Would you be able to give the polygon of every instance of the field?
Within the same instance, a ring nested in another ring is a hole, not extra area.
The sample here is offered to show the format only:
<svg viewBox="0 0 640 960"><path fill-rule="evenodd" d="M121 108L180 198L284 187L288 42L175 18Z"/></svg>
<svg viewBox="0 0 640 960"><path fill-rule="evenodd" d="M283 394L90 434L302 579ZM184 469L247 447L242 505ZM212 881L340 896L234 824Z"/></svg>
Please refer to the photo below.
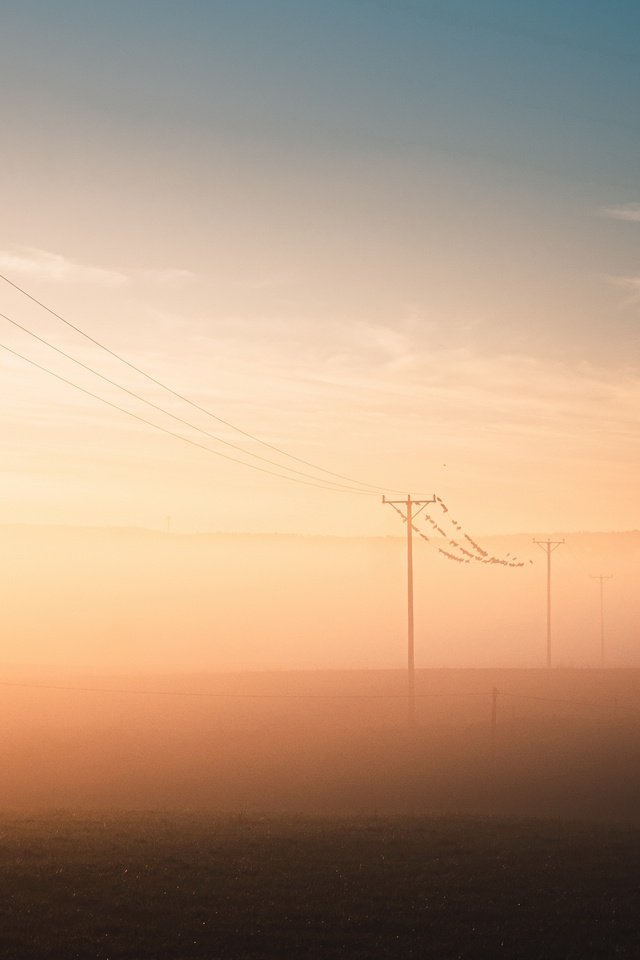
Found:
<svg viewBox="0 0 640 960"><path fill-rule="evenodd" d="M637 878L640 873L640 673L636 671L453 671L420 671L417 728L407 730L404 674L392 671L109 678L48 677L42 685L5 685L0 751L4 772L0 789L0 956L13 960L142 960L419 957L560 960L640 956ZM500 689L492 724L492 687Z"/></svg>
<svg viewBox="0 0 640 960"><path fill-rule="evenodd" d="M407 730L406 679L402 671L372 671L119 678L47 677L48 687L4 686L0 710L1 810L168 810L217 814L230 811L254 815L420 815L430 813L525 816L626 822L640 827L640 671L513 671L453 670L418 672L417 728L412 736ZM492 687L500 689L494 729L492 725Z"/></svg>
<svg viewBox="0 0 640 960"><path fill-rule="evenodd" d="M634 828L522 820L441 817L277 818L168 816L151 814L95 817L44 816L37 818L4 817L0 825L0 893L3 921L0 931L0 955L15 960L120 960L185 960L189 958L391 958L408 957L467 958L503 957L546 960L637 957L640 950L640 919L637 908L637 880L640 869L640 832Z"/></svg>

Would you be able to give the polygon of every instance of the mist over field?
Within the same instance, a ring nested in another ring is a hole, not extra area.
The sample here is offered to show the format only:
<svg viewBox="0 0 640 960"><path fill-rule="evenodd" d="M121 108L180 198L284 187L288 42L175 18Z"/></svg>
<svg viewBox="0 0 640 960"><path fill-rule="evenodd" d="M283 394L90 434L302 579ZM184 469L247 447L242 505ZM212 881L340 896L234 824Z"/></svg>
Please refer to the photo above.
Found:
<svg viewBox="0 0 640 960"><path fill-rule="evenodd" d="M482 539L495 553L523 557L523 568L454 565L427 544L416 543L417 728L412 735L407 727L405 544L400 538L370 539L166 534L152 531L6 527L2 531L2 574L10 586L3 609L2 744L6 774L0 793L1 808L158 809L273 812L353 813L358 811L516 813L636 819L640 787L637 745L640 728L640 669L636 650L638 602L632 583L640 554L640 534L571 534L554 556L552 639L555 669L545 670L546 561L529 536ZM589 574L603 569L614 576L606 585L606 669L599 669L599 591Z"/></svg>
<svg viewBox="0 0 640 960"><path fill-rule="evenodd" d="M2 663L127 673L289 669L402 668L406 662L406 542L401 538L356 538L229 535L223 534L179 535L146 530L5 526L0 529L0 572L7 587L1 617L3 636ZM416 536L414 546L416 657L417 667L537 667L546 664L546 558L529 535L478 538L496 557L519 557L524 567L454 563ZM600 665L600 596L595 574L613 575L605 584L606 664L614 667L640 666L640 597L635 585L640 556L640 531L624 533L566 533L566 542L553 553L552 600L553 665L569 668Z"/></svg>
<svg viewBox="0 0 640 960"><path fill-rule="evenodd" d="M2 687L0 750L5 771L0 789L0 809L7 811L171 811L266 815L306 813L315 815L404 814L504 814L638 822L640 791L640 670L473 670L453 669L417 672L417 726L411 731L407 725L406 677L403 671L337 671L141 676L40 674L37 681L15 679Z"/></svg>

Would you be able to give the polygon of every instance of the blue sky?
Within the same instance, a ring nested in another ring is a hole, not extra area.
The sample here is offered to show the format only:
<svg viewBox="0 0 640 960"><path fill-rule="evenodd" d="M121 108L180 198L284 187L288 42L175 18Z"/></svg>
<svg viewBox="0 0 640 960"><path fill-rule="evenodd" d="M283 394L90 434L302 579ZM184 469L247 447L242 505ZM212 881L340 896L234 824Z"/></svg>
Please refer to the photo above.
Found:
<svg viewBox="0 0 640 960"><path fill-rule="evenodd" d="M633 414L639 390L640 203L638 94L640 90L640 6L630 2L387 2L383 0L89 3L5 3L0 62L7 136L1 180L0 268L112 345L223 405L225 413L331 466L373 469L379 444L374 428L384 408L411 485L433 475L466 497L465 477L480 478L476 511L499 489L484 528L499 514L507 494L499 483L523 484L539 460L567 457L531 509L511 510L505 529L543 525L553 490L566 490L553 522L590 527L589 496L576 506L571 493L586 470L608 491L621 484L617 516L598 515L597 526L633 526L638 436ZM344 440L336 442L336 410L358 410ZM407 416L413 429L432 440L432 456L414 452ZM27 389L16 372L10 395L18 406ZM35 410L28 405L10 428L18 435ZM4 311L25 309L5 290ZM53 513L66 517L72 509L63 497ZM258 523L259 505L240 522ZM40 498L36 516L50 515ZM127 518L138 517L134 496ZM275 509L272 526L286 523ZM209 357L209 389L202 356Z"/></svg>

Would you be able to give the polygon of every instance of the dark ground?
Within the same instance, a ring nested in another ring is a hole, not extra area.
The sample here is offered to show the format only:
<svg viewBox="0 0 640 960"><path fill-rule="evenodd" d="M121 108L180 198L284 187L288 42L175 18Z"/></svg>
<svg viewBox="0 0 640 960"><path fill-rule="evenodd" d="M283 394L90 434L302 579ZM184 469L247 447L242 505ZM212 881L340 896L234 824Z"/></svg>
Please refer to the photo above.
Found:
<svg viewBox="0 0 640 960"><path fill-rule="evenodd" d="M283 818L182 816L153 814L142 815L5 817L0 821L0 955L8 960L120 960L185 960L189 958L398 958L533 958L557 960L640 957L640 915L637 892L640 873L640 829L631 827L485 818L441 817Z"/></svg>

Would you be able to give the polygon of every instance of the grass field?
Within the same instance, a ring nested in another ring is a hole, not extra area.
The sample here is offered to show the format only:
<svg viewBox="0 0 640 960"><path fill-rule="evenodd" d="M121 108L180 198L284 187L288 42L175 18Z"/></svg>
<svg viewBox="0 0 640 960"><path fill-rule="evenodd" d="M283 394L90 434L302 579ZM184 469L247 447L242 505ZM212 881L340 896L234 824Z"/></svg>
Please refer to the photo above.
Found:
<svg viewBox="0 0 640 960"><path fill-rule="evenodd" d="M637 893L640 870L640 830L630 827L519 820L444 817L282 818L188 816L149 814L74 817L55 813L34 818L4 816L0 824L0 955L8 960L81 960L221 958L471 958L496 957L559 960L640 956L640 920Z"/></svg>

